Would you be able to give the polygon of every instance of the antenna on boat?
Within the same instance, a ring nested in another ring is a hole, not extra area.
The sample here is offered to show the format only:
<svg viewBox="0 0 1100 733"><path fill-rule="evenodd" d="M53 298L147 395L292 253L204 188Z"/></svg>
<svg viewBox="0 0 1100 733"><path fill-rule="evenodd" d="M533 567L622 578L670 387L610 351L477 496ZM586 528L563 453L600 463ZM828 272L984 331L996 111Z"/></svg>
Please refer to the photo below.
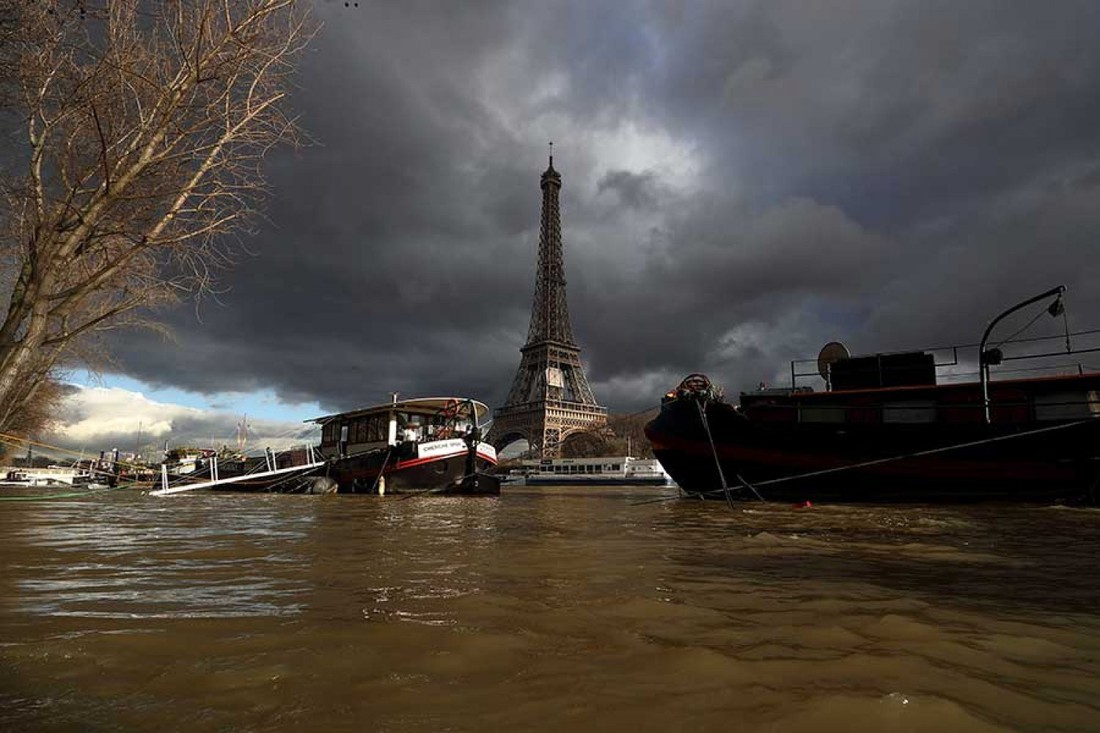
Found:
<svg viewBox="0 0 1100 733"><path fill-rule="evenodd" d="M243 454L247 446L249 427L247 420L247 414L245 413L242 418L237 427L237 448L238 452Z"/></svg>
<svg viewBox="0 0 1100 733"><path fill-rule="evenodd" d="M831 367L834 363L848 359L851 357L850 351L842 342L833 341L826 344L819 353L817 360L817 367L819 373L825 381L827 391L831 391Z"/></svg>

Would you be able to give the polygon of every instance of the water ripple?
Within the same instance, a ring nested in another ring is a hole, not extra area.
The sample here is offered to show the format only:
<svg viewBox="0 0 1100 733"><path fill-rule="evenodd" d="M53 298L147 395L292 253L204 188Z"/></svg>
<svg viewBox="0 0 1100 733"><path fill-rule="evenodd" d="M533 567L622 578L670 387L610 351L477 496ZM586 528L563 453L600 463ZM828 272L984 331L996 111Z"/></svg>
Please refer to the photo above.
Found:
<svg viewBox="0 0 1100 733"><path fill-rule="evenodd" d="M1093 568L1100 545L1100 512L1002 507L795 507L748 504L732 512L720 502L671 502L632 506L638 490L527 490L489 499L205 495L166 500L136 497L7 506L0 514L0 640L0 729L86 729L291 730L351 727L391 731L638 729L1073 731L1100 730L1100 587Z"/></svg>

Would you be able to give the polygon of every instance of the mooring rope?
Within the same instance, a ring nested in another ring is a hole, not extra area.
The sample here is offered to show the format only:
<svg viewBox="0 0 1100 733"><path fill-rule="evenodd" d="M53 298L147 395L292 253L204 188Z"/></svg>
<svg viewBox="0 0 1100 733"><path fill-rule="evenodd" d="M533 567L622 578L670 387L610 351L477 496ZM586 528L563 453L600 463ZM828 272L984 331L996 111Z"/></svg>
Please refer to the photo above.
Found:
<svg viewBox="0 0 1100 733"><path fill-rule="evenodd" d="M702 424L707 435L718 474L727 504L732 510L733 504L728 485L719 458L717 451L709 426L702 399L695 399Z"/></svg>
<svg viewBox="0 0 1100 733"><path fill-rule="evenodd" d="M379 472L372 484L371 493L377 493L377 488L379 483L383 476L384 470L387 464L394 446L390 445L388 448L382 464L379 470Z"/></svg>
<svg viewBox="0 0 1100 733"><path fill-rule="evenodd" d="M1020 438L1069 428L1095 422L1095 417L1083 420L1035 429L1028 431L946 446L877 459L831 468L756 482L755 486L766 486L877 465L910 458L920 457ZM667 501L678 500L680 496L671 496L631 503L633 506ZM704 496L721 493L729 489L721 488L703 492L689 492L689 495L694 494Z"/></svg>
<svg viewBox="0 0 1100 733"><path fill-rule="evenodd" d="M908 458L920 457L965 448L994 443L1037 434L1051 432L1094 422L1093 417L1075 422L1035 429L1021 433L1006 435L937 448L918 451L907 454L880 459L876 459L846 466L820 470L794 476L784 477L757 482L757 486L771 485L821 475L870 466Z"/></svg>

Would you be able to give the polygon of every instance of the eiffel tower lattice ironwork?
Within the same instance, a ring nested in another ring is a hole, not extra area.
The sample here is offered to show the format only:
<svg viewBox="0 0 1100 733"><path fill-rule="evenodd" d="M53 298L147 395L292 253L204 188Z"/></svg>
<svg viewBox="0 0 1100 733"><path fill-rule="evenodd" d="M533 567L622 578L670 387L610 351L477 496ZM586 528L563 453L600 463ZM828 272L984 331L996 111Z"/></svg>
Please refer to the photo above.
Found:
<svg viewBox="0 0 1100 733"><path fill-rule="evenodd" d="M579 348L574 341L567 303L560 215L561 176L554 168L551 154L548 169L541 175L542 203L537 275L533 308L526 344L521 349L522 358L505 405L494 412L494 422L487 439L499 449L520 438L528 440L531 453L546 458L558 456L562 442L569 434L606 425L607 409L597 404L582 368Z"/></svg>

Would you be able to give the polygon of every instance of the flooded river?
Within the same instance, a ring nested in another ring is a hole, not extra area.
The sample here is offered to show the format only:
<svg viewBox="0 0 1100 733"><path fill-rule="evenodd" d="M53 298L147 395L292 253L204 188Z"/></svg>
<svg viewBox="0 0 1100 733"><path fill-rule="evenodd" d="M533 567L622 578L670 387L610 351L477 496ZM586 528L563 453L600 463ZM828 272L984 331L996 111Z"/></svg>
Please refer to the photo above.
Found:
<svg viewBox="0 0 1100 733"><path fill-rule="evenodd" d="M375 731L851 731L1094 731L1100 729L1100 510L1020 507L886 508L747 504L733 512L721 502L671 501L637 504L665 490L507 488L501 498L195 495L158 499L121 492L79 499L0 503L0 730Z"/></svg>

